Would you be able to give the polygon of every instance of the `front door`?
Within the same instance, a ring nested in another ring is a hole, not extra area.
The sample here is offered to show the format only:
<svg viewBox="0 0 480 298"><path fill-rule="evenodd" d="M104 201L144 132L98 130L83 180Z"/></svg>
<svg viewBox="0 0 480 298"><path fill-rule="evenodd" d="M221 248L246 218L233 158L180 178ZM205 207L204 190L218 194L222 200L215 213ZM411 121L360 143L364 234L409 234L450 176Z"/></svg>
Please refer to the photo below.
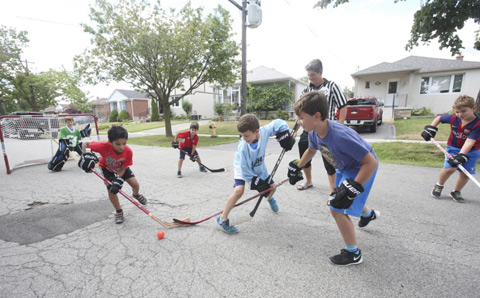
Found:
<svg viewBox="0 0 480 298"><path fill-rule="evenodd" d="M398 101L397 97L398 97L397 93L398 87L398 80L394 79L396 80L390 80L388 81L388 85L387 94L385 102L385 106L392 106L395 99L395 105L396 107L398 105Z"/></svg>

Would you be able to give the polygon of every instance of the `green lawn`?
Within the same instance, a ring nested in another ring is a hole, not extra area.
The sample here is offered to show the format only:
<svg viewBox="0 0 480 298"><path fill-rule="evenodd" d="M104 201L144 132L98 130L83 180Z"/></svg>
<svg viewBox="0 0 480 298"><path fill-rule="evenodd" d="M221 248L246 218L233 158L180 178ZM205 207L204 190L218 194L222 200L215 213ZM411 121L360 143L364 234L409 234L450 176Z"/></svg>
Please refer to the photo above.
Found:
<svg viewBox="0 0 480 298"><path fill-rule="evenodd" d="M421 136L421 132L423 131L425 125L431 124L434 118L432 117L430 118L419 118L402 120L395 120L394 124L396 132L396 139L403 140L424 140ZM439 128L435 138L438 141L447 141L450 133L450 126L447 124L441 124L437 127Z"/></svg>
<svg viewBox="0 0 480 298"><path fill-rule="evenodd" d="M133 123L127 122L102 123L98 124L99 128L99 132L102 136L102 134L106 134L111 125L120 125L125 127L130 133L142 131L151 129L160 128L164 127L165 125L164 121L159 121L155 122ZM175 120L171 122L172 124L173 125L185 123L189 123L191 121L183 120Z"/></svg>

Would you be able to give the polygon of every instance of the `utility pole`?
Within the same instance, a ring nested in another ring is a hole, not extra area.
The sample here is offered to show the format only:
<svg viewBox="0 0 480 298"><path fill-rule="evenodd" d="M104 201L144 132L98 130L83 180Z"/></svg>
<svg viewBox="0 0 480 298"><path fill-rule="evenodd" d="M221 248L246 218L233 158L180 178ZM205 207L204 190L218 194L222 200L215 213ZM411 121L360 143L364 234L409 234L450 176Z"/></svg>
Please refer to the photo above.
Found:
<svg viewBox="0 0 480 298"><path fill-rule="evenodd" d="M246 98L247 94L247 68L246 63L247 59L246 50L246 33L247 25L246 21L247 17L247 0L242 0L242 6L241 6L233 0L227 0L230 2L242 11L242 58L241 81L241 87L240 91L241 95L241 115L244 115L246 112L246 106L247 102ZM260 14L260 18L257 23L252 26L253 29L260 25L261 21L261 11ZM256 3L257 3L257 0L250 0Z"/></svg>

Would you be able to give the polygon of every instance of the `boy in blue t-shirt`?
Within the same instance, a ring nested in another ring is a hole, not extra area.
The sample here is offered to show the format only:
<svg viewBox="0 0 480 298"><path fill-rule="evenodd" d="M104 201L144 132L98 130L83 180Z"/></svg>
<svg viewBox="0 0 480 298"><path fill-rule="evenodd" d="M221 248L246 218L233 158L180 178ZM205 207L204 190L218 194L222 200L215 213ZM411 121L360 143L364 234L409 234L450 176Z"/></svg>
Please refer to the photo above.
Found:
<svg viewBox="0 0 480 298"><path fill-rule="evenodd" d="M360 217L359 227L365 227L370 221L379 217L380 213L372 209L368 209L365 204L375 178L378 167L378 159L370 144L360 137L357 132L343 125L327 119L328 113L328 102L323 92L309 92L302 96L295 105L295 112L304 130L308 131L309 146L300 159L290 162L288 169L289 182L293 185L303 179L300 169L313 158L317 151L321 152L325 159L336 168L335 190L331 195L328 203L332 215L335 220L346 245L340 254L330 257L330 261L335 265L343 266L359 264L363 261L361 252L357 245L355 230L350 216Z"/></svg>
<svg viewBox="0 0 480 298"><path fill-rule="evenodd" d="M234 160L234 191L229 197L222 214L217 216L216 221L222 227L224 231L230 234L238 233L238 229L234 226L229 225L228 215L234 206L244 193L245 185L248 181L251 189L260 192L264 191L274 185L273 180L268 183L269 177L269 173L265 164L265 151L269 137L276 135L277 140L286 151L291 150L296 140L291 136L287 122L279 119L273 121L269 124L262 127L259 126L259 122L256 116L252 114L246 114L241 116L237 125L237 129L243 138L239 142L237 151ZM271 189L267 197L271 208L274 212L278 212L279 208L273 196L275 189Z"/></svg>
<svg viewBox="0 0 480 298"><path fill-rule="evenodd" d="M438 181L435 185L431 193L433 197L439 199L445 183L452 174L458 169L459 176L454 188L450 193L450 195L454 201L461 203L465 201L461 194L461 191L468 181L469 177L459 170L457 165L462 165L471 175L475 174L475 170L476 164L480 156L480 117L475 114L476 108L475 101L472 97L465 95L461 95L454 101L453 108L456 114L437 116L430 125L426 125L421 135L427 141L434 137L438 130L437 126L441 123L450 123L451 132L447 144L447 151L453 158L452 160L446 155L444 166L439 175Z"/></svg>

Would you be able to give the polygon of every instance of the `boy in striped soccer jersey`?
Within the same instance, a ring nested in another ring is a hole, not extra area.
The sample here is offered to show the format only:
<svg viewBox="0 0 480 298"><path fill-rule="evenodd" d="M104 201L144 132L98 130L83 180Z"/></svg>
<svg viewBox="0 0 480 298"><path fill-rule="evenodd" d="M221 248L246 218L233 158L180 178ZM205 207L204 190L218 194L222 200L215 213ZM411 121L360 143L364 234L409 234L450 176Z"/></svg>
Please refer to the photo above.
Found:
<svg viewBox="0 0 480 298"><path fill-rule="evenodd" d="M256 116L252 114L246 114L241 116L237 125L237 129L243 138L239 142L237 151L234 160L234 191L230 196L224 208L223 213L217 216L216 220L226 233L233 234L238 232L237 227L229 224L228 215L234 206L244 193L245 185L250 183L250 189L260 192L264 191L273 186L273 180L268 183L270 175L266 167L265 160L265 155L267 143L270 136L276 136L277 140L285 151L291 150L296 140L290 134L289 127L285 120L278 119L273 121L267 125L260 127L259 122ZM273 196L275 189L273 189L266 196L273 212L278 212L279 208Z"/></svg>
<svg viewBox="0 0 480 298"><path fill-rule="evenodd" d="M480 157L480 117L475 114L477 107L473 98L466 95L461 95L454 102L453 107L455 114L444 115L436 117L430 125L426 125L421 135L427 141L434 137L438 130L437 126L441 123L449 123L451 131L447 144L447 151L454 159L449 159L446 155L444 166L439 175L438 181L435 185L431 193L433 197L440 198L445 183L454 172L458 170L459 176L453 190L449 193L454 201L461 203L465 201L460 192L469 180L468 176L459 170L457 165L462 165L471 175L475 174L475 169L477 162Z"/></svg>

